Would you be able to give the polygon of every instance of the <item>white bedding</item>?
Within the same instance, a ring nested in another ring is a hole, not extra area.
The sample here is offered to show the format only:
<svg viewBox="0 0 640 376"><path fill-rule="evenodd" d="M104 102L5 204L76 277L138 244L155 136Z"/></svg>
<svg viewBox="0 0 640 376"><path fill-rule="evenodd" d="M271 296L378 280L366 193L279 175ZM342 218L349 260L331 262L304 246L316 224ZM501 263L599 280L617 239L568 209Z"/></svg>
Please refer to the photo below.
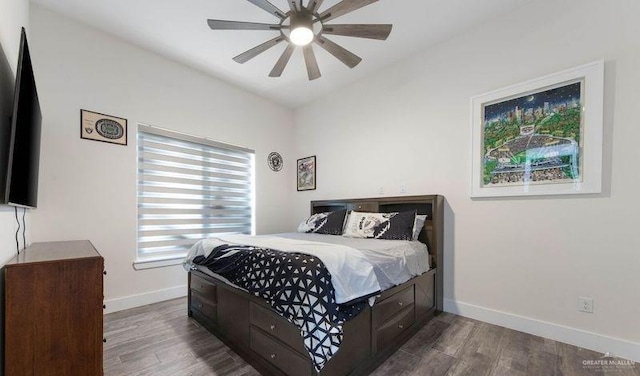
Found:
<svg viewBox="0 0 640 376"><path fill-rule="evenodd" d="M372 264L382 290L401 284L414 277L422 274L430 269L429 262L430 258L427 247L424 243L417 241L389 240L354 238L341 236L306 233L284 233L272 235L280 237L294 239L303 239L312 241L343 245L358 250Z"/></svg>
<svg viewBox="0 0 640 376"><path fill-rule="evenodd" d="M417 241L405 241L349 238L341 236L300 233L284 233L282 234L254 236L244 235L221 235L202 240L193 246L184 261L185 270L195 266L190 262L199 255L207 257L215 247L224 244L239 244L269 248L287 252L299 252L309 254L320 258L331 275L338 305L339 304L386 289L404 282L429 270L427 246Z"/></svg>

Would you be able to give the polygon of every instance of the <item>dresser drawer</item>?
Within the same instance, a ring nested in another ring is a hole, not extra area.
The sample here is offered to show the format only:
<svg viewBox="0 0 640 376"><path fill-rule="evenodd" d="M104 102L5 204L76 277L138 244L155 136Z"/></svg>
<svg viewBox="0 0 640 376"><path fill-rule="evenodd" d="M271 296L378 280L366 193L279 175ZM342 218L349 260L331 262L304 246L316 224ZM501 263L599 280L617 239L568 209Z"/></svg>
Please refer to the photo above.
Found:
<svg viewBox="0 0 640 376"><path fill-rule="evenodd" d="M190 288L194 291L205 297L209 301L213 303L217 303L217 295L216 286L214 283L192 274L191 279Z"/></svg>
<svg viewBox="0 0 640 376"><path fill-rule="evenodd" d="M250 324L261 329L265 332L281 341L288 346L302 354L306 354L301 335L299 329L294 326L282 317L268 309L251 302L250 305Z"/></svg>
<svg viewBox="0 0 640 376"><path fill-rule="evenodd" d="M380 351L390 345L399 335L413 324L415 320L415 304L410 304L409 306L404 308L397 314L389 319L383 326L378 328L376 335L377 340L376 351Z"/></svg>
<svg viewBox="0 0 640 376"><path fill-rule="evenodd" d="M288 375L302 376L312 374L311 362L301 355L275 340L268 335L263 333L258 328L250 327L250 348L276 367Z"/></svg>
<svg viewBox="0 0 640 376"><path fill-rule="evenodd" d="M412 285L385 299L379 302L374 306L374 310L376 319L376 325L378 328L388 320L402 310L410 305L414 304L415 299L414 296L414 286Z"/></svg>
<svg viewBox="0 0 640 376"><path fill-rule="evenodd" d="M199 295L198 293L192 292L191 297L191 305L192 309L196 309L213 321L216 321L217 317L217 305L209 300L205 297Z"/></svg>

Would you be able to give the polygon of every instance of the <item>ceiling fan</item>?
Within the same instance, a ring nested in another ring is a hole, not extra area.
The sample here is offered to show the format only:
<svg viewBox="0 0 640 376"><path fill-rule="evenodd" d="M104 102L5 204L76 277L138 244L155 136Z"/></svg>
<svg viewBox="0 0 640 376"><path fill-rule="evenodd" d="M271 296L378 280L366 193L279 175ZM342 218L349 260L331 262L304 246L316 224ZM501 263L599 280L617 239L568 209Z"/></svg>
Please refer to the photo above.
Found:
<svg viewBox="0 0 640 376"><path fill-rule="evenodd" d="M248 1L278 18L280 22L272 24L208 19L208 25L212 30L255 30L278 31L279 35L233 58L238 63L244 63L282 42L286 42L288 45L269 74L269 77L280 77L284 70L297 46L301 45L309 79L310 80L318 79L321 75L311 42L315 43L334 56L350 68L356 67L363 59L328 39L324 35L337 35L382 40L386 40L393 26L389 24L326 24L330 21L351 12L378 1L379 0L344 0L321 12L319 9L324 0L309 0L307 6L303 6L304 0L288 0L290 10L286 12L282 11L267 0L248 0Z"/></svg>

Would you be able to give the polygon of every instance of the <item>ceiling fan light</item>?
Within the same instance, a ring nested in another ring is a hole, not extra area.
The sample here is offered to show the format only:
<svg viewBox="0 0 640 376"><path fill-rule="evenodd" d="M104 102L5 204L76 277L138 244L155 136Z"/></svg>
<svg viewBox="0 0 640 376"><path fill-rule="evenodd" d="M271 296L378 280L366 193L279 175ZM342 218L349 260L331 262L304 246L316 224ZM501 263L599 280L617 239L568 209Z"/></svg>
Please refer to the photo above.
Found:
<svg viewBox="0 0 640 376"><path fill-rule="evenodd" d="M292 30L290 34L290 38L291 42L297 45L302 46L309 44L314 38L314 34L312 30L304 26L300 26Z"/></svg>

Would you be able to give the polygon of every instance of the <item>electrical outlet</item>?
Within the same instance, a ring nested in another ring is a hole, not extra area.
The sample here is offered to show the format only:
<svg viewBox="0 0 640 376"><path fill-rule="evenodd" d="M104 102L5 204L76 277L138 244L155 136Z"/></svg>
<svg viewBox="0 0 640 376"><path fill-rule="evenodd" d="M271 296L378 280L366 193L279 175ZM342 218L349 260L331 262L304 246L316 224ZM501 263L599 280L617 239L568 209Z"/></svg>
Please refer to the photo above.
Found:
<svg viewBox="0 0 640 376"><path fill-rule="evenodd" d="M578 308L580 312L591 313L591 315L594 311L594 302L592 298L580 297L579 296L578 303Z"/></svg>
<svg viewBox="0 0 640 376"><path fill-rule="evenodd" d="M400 190L399 188L400 193L406 193L406 186L407 185L404 184L400 185Z"/></svg>

